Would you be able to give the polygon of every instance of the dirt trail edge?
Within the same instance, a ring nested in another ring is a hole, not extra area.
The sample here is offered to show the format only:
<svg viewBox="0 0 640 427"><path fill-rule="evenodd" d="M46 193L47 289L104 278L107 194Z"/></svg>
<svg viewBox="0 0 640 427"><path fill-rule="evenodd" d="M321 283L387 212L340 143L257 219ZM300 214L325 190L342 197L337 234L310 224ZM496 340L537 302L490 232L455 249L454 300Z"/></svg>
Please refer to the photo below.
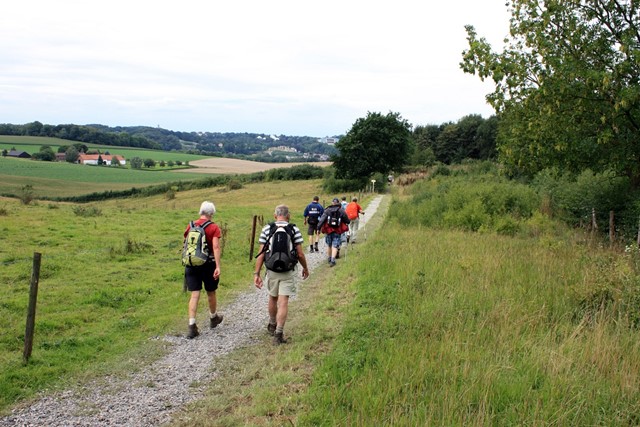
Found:
<svg viewBox="0 0 640 427"><path fill-rule="evenodd" d="M220 358L241 347L257 341L263 335L267 320L266 308L267 296L266 290L253 290L241 294L230 304L222 305L220 312L225 316L223 324L214 329L209 329L206 324L202 324L200 337L192 340L174 336L159 337L170 345L167 354L157 361L126 377L109 376L72 389L43 396L27 406L20 405L8 416L0 418L0 426L156 426L169 422L172 414L185 404L201 398L208 382L212 380L211 370ZM318 253L306 253L308 265L311 272L322 263L326 263L325 250ZM367 220L375 214L383 196L378 196L370 202L365 209Z"/></svg>

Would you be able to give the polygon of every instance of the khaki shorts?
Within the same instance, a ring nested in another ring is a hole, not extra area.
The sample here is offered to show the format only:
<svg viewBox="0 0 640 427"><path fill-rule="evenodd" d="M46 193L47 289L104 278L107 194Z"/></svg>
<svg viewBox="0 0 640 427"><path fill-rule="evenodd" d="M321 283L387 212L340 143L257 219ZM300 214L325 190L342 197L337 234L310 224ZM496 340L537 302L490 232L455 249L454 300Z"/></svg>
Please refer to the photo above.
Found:
<svg viewBox="0 0 640 427"><path fill-rule="evenodd" d="M296 286L294 280L294 276L295 270L290 272L280 273L271 271L267 271L266 280L267 289L270 296L275 297L280 295L287 296L291 296L296 294Z"/></svg>

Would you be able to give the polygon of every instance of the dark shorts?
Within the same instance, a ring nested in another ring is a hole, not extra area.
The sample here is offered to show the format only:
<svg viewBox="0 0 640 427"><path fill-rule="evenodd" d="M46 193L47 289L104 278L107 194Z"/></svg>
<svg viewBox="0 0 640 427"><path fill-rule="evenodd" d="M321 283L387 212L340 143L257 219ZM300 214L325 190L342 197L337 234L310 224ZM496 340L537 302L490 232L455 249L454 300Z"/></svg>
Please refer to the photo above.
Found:
<svg viewBox="0 0 640 427"><path fill-rule="evenodd" d="M319 233L319 231L317 231L317 222L313 223L313 224L308 221L308 225L307 234L308 235L310 236L316 234L314 233Z"/></svg>
<svg viewBox="0 0 640 427"><path fill-rule="evenodd" d="M185 266L185 280L188 291L198 291L202 290L204 282L204 289L208 292L212 292L217 290L219 282L219 278L214 280L213 275L216 265L214 262L208 262L204 265L199 267L193 267Z"/></svg>

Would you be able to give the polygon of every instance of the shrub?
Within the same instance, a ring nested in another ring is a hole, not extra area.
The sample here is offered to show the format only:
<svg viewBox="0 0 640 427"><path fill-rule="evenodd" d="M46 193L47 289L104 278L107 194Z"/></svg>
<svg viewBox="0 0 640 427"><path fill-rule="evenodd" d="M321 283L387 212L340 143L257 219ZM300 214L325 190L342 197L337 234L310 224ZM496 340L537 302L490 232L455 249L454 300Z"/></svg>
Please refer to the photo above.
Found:
<svg viewBox="0 0 640 427"><path fill-rule="evenodd" d="M29 205L34 199L35 198L33 186L31 185L26 185L22 187L20 192L18 196L23 205Z"/></svg>
<svg viewBox="0 0 640 427"><path fill-rule="evenodd" d="M94 217L102 215L101 209L91 206L92 207L78 206L73 206L72 210L76 216L87 217Z"/></svg>

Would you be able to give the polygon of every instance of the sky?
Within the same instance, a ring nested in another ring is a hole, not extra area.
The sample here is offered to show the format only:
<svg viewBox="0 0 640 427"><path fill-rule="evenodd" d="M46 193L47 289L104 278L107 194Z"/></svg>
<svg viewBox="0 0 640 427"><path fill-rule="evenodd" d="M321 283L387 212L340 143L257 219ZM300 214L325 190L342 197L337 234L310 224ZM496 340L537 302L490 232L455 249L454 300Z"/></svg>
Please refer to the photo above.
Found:
<svg viewBox="0 0 640 427"><path fill-rule="evenodd" d="M342 135L369 112L398 113L413 126L454 122L469 114L479 114L486 118L494 113L484 97L494 89L492 83L462 72L459 66L467 42L464 26L470 24L499 51L508 32L509 15L504 0L459 0L454 2L418 0L327 0L322 2L282 0L181 1L151 0L21 0L4 3L0 17L0 123L22 124L37 121L47 124L101 124L109 126L149 126L184 132L240 132L317 137Z"/></svg>

